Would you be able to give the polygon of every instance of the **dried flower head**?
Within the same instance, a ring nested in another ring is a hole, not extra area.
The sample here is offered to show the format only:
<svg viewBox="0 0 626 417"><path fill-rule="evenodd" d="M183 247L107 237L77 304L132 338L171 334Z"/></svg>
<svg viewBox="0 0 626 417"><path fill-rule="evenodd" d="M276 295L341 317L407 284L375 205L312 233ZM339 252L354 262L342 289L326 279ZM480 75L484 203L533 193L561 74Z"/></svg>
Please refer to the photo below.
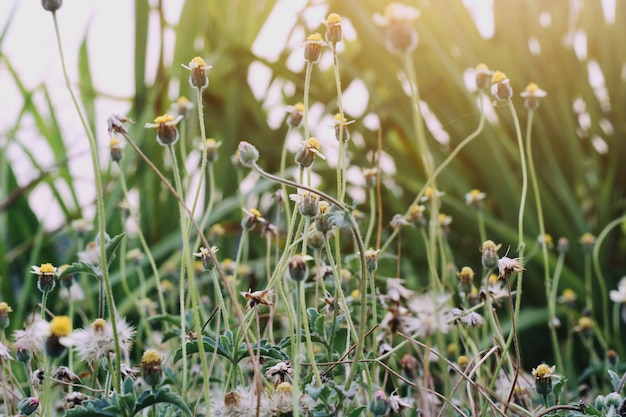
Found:
<svg viewBox="0 0 626 417"><path fill-rule="evenodd" d="M85 328L77 330L63 342L72 345L79 358L93 366L113 355L115 351L115 341L112 324L99 317L89 326ZM116 326L119 344L123 355L127 356L132 346L135 333L134 328L128 324L124 318L116 318Z"/></svg>
<svg viewBox="0 0 626 417"><path fill-rule="evenodd" d="M350 138L350 132L347 126L355 122L354 120L347 121L349 120L344 117L342 118L340 113L337 113L334 117L335 138L339 141L347 142Z"/></svg>
<svg viewBox="0 0 626 417"><path fill-rule="evenodd" d="M267 289L263 290L251 292L253 291L249 290L248 292L240 292L241 295L248 300L247 309L253 308L259 305L262 305L270 307L274 304L269 300L273 293L272 290Z"/></svg>
<svg viewBox="0 0 626 417"><path fill-rule="evenodd" d="M126 136L128 133L125 127L124 128L124 123L135 123L132 119L116 114L112 114L107 120L108 133L112 136L115 134L120 134Z"/></svg>
<svg viewBox="0 0 626 417"><path fill-rule="evenodd" d="M241 224L243 228L247 230L251 230L258 224L262 224L266 222L266 219L262 215L260 211L254 208L246 209L242 208L245 214L242 220Z"/></svg>
<svg viewBox="0 0 626 417"><path fill-rule="evenodd" d="M501 101L507 101L512 97L513 93L512 87L510 85L510 81L508 77L504 73L500 71L493 72L492 81L491 92L494 97Z"/></svg>
<svg viewBox="0 0 626 417"><path fill-rule="evenodd" d="M160 145L165 146L172 145L178 141L179 135L176 125L183 119L183 115L179 115L175 118L169 114L165 114L155 118L154 123L147 123L143 126L146 128L157 128L157 140Z"/></svg>
<svg viewBox="0 0 626 417"><path fill-rule="evenodd" d="M306 41L304 43L304 54L305 60L313 64L317 63L321 56L321 52L322 46L325 46L326 44L323 40L321 35L316 32L307 37Z"/></svg>
<svg viewBox="0 0 626 417"><path fill-rule="evenodd" d="M402 214L395 214L390 222L390 227L395 230L399 230L403 227L411 225L410 224L405 218Z"/></svg>
<svg viewBox="0 0 626 417"><path fill-rule="evenodd" d="M531 82L526 88L525 91L520 94L525 100L524 102L526 109L535 109L539 107L540 102L540 98L547 96L546 92L540 88L539 88L537 84Z"/></svg>
<svg viewBox="0 0 626 417"><path fill-rule="evenodd" d="M194 57L189 63L189 65L180 64L185 68L190 71L189 83L193 87L201 90L209 86L209 81L207 71L213 67L208 65L207 65L203 58L199 57Z"/></svg>
<svg viewBox="0 0 626 417"><path fill-rule="evenodd" d="M202 265L205 270L211 270L215 268L215 255L220 248L213 246L209 249L205 247L201 247L199 252L192 254L196 257L200 257Z"/></svg>
<svg viewBox="0 0 626 417"><path fill-rule="evenodd" d="M513 274L522 272L524 270L521 258L511 258L504 256L498 260L497 263L499 271L499 278L505 278Z"/></svg>
<svg viewBox="0 0 626 417"><path fill-rule="evenodd" d="M273 382L275 387L284 382L288 382L291 378L294 371L290 360L286 361L278 361L275 365L268 368L265 373L265 377L269 380Z"/></svg>

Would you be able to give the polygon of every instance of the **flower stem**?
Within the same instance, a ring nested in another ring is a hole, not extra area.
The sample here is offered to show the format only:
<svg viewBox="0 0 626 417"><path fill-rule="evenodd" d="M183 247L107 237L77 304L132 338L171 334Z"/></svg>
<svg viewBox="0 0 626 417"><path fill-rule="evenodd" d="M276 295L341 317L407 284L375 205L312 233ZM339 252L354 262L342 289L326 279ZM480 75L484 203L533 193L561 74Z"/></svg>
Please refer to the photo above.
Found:
<svg viewBox="0 0 626 417"><path fill-rule="evenodd" d="M52 12L56 38L65 82L65 83L89 142L90 148L96 188L96 204L98 223L98 230L101 242L98 242L100 250L100 262L106 295L109 306L109 312L114 338L115 364L115 371L113 376L114 388L117 392L120 392L121 385L121 354L115 316L115 306L113 296L112 288L109 276L108 267L104 242L104 237L106 232L104 202L104 197L100 172L96 141L71 86L65 63L62 45L56 12Z"/></svg>

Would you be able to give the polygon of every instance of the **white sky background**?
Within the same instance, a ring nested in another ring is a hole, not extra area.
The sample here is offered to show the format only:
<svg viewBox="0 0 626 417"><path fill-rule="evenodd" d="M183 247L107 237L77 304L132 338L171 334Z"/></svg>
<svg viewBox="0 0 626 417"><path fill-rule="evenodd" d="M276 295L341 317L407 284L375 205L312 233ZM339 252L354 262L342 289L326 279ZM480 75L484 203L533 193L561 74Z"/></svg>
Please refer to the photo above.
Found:
<svg viewBox="0 0 626 417"><path fill-rule="evenodd" d="M10 29L2 45L2 50L28 90L44 84L48 87L61 124L66 142L71 144L70 169L78 182L81 204L86 206L96 198L88 144L69 95L66 90L60 64L51 14L43 10L40 0L0 0L0 29L5 26L11 10L18 5ZM68 71L76 93L78 53L81 42L87 32L93 80L97 90L112 97L129 98L133 93L134 2L129 0L65 0L62 8L57 12ZM254 47L254 52L271 60L278 51L266 49L263 45L276 45L275 38L286 38L288 26L285 22L295 21L295 17L306 4L306 0L280 0L271 18L284 22L279 25L268 21ZM16 119L23 100L4 64L0 60L0 133L7 131ZM106 118L112 113L126 114L129 105L123 100L99 99L97 103L97 133L103 161L108 158L106 124ZM48 229L60 226L62 218L59 208L41 202L50 198L46 187L41 187L30 195L40 203L31 205ZM485 38L493 33L492 0L464 0ZM10 145L8 156L21 184L26 184L37 175L18 145ZM42 149L35 154L43 167L53 164L53 157L48 154L45 140L38 137L34 129L20 129L17 140L33 149ZM344 99L350 115L351 101L354 105L354 112L365 111L359 109L367 100L367 91L355 87ZM165 1L166 19L171 22L177 21L183 1ZM327 12L326 6L317 6L306 17L311 27L318 27ZM267 75L260 71L253 71L259 74L257 79L249 79L254 90L267 88ZM151 19L149 39L158 39L156 21ZM149 59L156 61L158 44L149 44ZM603 0L606 10L614 10L614 0ZM271 111L269 117L285 117L281 107L273 116ZM87 218L93 217L93 206L84 212ZM33 98L39 103L43 103L43 97L40 93ZM312 108L311 118L323 116ZM264 37L272 38L274 42L263 42ZM172 45L165 45L165 50L171 52ZM607 12L607 22L612 20ZM349 39L349 28L345 36ZM26 119L28 125L34 121Z"/></svg>

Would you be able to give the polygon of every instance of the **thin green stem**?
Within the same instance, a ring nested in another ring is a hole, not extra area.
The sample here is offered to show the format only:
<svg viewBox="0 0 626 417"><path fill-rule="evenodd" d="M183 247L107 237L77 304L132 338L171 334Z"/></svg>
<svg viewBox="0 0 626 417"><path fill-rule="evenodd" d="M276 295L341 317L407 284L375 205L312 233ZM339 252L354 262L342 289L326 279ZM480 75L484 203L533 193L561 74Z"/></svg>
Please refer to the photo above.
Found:
<svg viewBox="0 0 626 417"><path fill-rule="evenodd" d="M337 194L339 200L344 201L346 189L345 166L345 158L346 150L345 135L346 133L344 129L345 124L344 119L344 111L342 101L342 92L341 81L338 62L337 43L332 43L333 62L334 76L336 88L339 119L336 123L338 128L338 134L339 148L337 164Z"/></svg>
<svg viewBox="0 0 626 417"><path fill-rule="evenodd" d="M281 155L280 171L279 172L280 177L285 178L286 163L287 149L287 145L288 139L292 131L291 125L290 124L284 139L283 144ZM287 224L290 224L291 216L291 209L288 196L287 190L285 184L281 184L283 203L285 211L286 221Z"/></svg>
<svg viewBox="0 0 626 417"><path fill-rule="evenodd" d="M318 388L322 386L322 382L318 368L316 363L311 336L306 308L305 290L304 286L302 282L298 282L298 296L300 299L299 303L300 309L299 314L303 315L302 316L302 325L305 331L306 344L307 348L307 353L310 361Z"/></svg>
<svg viewBox="0 0 626 417"><path fill-rule="evenodd" d="M526 154L528 162L528 170L533 190L537 214L543 263L546 300L548 306L549 320L548 325L556 364L558 369L564 369L555 325L556 321L556 314L555 305L550 299L552 292L551 288L552 282L550 276L550 268L547 244L547 239L540 192L533 157L531 139L532 141L532 125L534 113L534 109L529 109L526 131Z"/></svg>
<svg viewBox="0 0 626 417"><path fill-rule="evenodd" d="M312 71L313 64L307 60L306 69L304 89L304 96L303 100L304 110L303 120L304 126L304 141L310 138L309 127L308 115L309 109L309 101L310 83Z"/></svg>
<svg viewBox="0 0 626 417"><path fill-rule="evenodd" d="M66 67L56 12L52 12L56 38L66 87L69 93L89 142L96 189L96 207L98 222L98 230L101 242L97 242L100 248L100 262L109 309L110 320L114 337L115 365L115 370L113 378L114 384L114 388L118 393L121 387L120 383L121 379L121 353L115 317L115 306L113 296L112 288L109 276L108 267L104 242L104 237L106 233L104 198L96 142L95 138L73 91Z"/></svg>

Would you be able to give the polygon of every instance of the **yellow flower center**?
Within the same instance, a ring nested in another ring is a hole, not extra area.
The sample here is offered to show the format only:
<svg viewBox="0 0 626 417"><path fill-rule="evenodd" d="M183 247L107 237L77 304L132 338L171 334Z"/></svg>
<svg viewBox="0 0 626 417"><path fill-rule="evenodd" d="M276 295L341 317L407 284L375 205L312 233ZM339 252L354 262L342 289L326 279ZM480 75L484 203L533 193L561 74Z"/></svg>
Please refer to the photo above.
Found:
<svg viewBox="0 0 626 417"><path fill-rule="evenodd" d="M217 141L215 139L211 138L207 138L205 141L207 147L216 147L217 143Z"/></svg>
<svg viewBox="0 0 626 417"><path fill-rule="evenodd" d="M481 71L488 71L489 69L487 65L483 63L481 63L476 66L476 70Z"/></svg>
<svg viewBox="0 0 626 417"><path fill-rule="evenodd" d="M418 205L414 204L416 205L412 205L410 209L410 214L413 215L418 215L423 213L425 209L425 207L421 205Z"/></svg>
<svg viewBox="0 0 626 417"><path fill-rule="evenodd" d="M336 123L339 123L341 119L341 115L342 114L338 113L334 116ZM347 120L344 116L343 121L344 125L347 121Z"/></svg>
<svg viewBox="0 0 626 417"><path fill-rule="evenodd" d="M525 91L530 93L535 92L539 89L538 85L536 83L530 82L532 83L529 83L525 90Z"/></svg>
<svg viewBox="0 0 626 417"><path fill-rule="evenodd" d="M206 66L206 62L200 57L196 57L192 59L191 63L193 63L197 65L198 67L202 67Z"/></svg>
<svg viewBox="0 0 626 417"><path fill-rule="evenodd" d="M591 318L583 316L578 321L578 327L582 330L588 330L592 328L593 326L593 322Z"/></svg>
<svg viewBox="0 0 626 417"><path fill-rule="evenodd" d="M491 285L495 284L497 283L499 279L497 274L492 273L488 278L488 284Z"/></svg>
<svg viewBox="0 0 626 417"><path fill-rule="evenodd" d="M185 96L181 96L177 101L178 104L182 104L184 105L189 103L189 101Z"/></svg>
<svg viewBox="0 0 626 417"><path fill-rule="evenodd" d="M8 313L13 311L11 307L5 302L0 302L0 313Z"/></svg>
<svg viewBox="0 0 626 417"><path fill-rule="evenodd" d="M330 26L334 25L339 24L342 22L342 19L340 15L336 13L331 13L327 18L327 25Z"/></svg>
<svg viewBox="0 0 626 417"><path fill-rule="evenodd" d="M482 248L482 252L486 251L487 250L494 250L496 251L500 249L501 245L501 244L496 245L492 240L488 240L484 242L483 243Z"/></svg>
<svg viewBox="0 0 626 417"><path fill-rule="evenodd" d="M359 298L360 294L360 293L359 289L356 289L351 292L351 296L354 300L355 299Z"/></svg>
<svg viewBox="0 0 626 417"><path fill-rule="evenodd" d="M303 103L297 102L293 107L294 111L302 113L304 110L305 109Z"/></svg>
<svg viewBox="0 0 626 417"><path fill-rule="evenodd" d="M312 34L307 37L307 41L320 42L322 42L322 36L318 33L317 32Z"/></svg>
<svg viewBox="0 0 626 417"><path fill-rule="evenodd" d="M50 263L45 263L40 266L40 273L43 274L51 274L55 272L55 267Z"/></svg>
<svg viewBox="0 0 626 417"><path fill-rule="evenodd" d="M165 279L160 282L161 289L165 292L168 292L172 290L173 286L171 282L168 280Z"/></svg>
<svg viewBox="0 0 626 417"><path fill-rule="evenodd" d="M577 298L577 294L572 289L568 288L567 288L563 290L562 294L562 298L566 301L573 301Z"/></svg>
<svg viewBox="0 0 626 417"><path fill-rule="evenodd" d="M147 349L142 356L141 363L143 364L147 364L160 363L161 361L161 357L160 355L156 350L152 349Z"/></svg>
<svg viewBox="0 0 626 417"><path fill-rule="evenodd" d="M318 205L319 210L320 214L323 214L329 211L330 207L330 205L328 202L324 201L320 201Z"/></svg>
<svg viewBox="0 0 626 417"><path fill-rule="evenodd" d="M585 233L581 236L580 241L580 243L584 245L590 245L594 243L595 243L595 237L593 234L589 233Z"/></svg>
<svg viewBox="0 0 626 417"><path fill-rule="evenodd" d="M66 316L55 316L50 323L50 331L53 336L60 337L68 336L71 332L72 328L71 320Z"/></svg>
<svg viewBox="0 0 626 417"><path fill-rule="evenodd" d="M159 116L154 119L154 123L159 124L164 124L170 122L174 120L173 116L172 116L168 114L164 114L164 115Z"/></svg>
<svg viewBox="0 0 626 417"><path fill-rule="evenodd" d="M505 73L504 73L500 71L497 71L493 74L492 79L492 84L498 83L502 82L508 78Z"/></svg>
<svg viewBox="0 0 626 417"><path fill-rule="evenodd" d="M476 189L472 189L469 193L470 196L474 199L479 198L481 196L482 192L480 190Z"/></svg>
<svg viewBox="0 0 626 417"><path fill-rule="evenodd" d="M254 217L258 218L262 217L262 216L261 212L254 208L252 208L248 210Z"/></svg>
<svg viewBox="0 0 626 417"><path fill-rule="evenodd" d="M469 359L467 356L461 355L463 356L459 356L457 360L457 364L462 367L464 367L468 365L469 363Z"/></svg>
<svg viewBox="0 0 626 417"><path fill-rule="evenodd" d="M307 139L305 143L305 147L308 149L314 149L319 151L320 147L320 143L319 142L316 138L312 137L308 139Z"/></svg>
<svg viewBox="0 0 626 417"><path fill-rule="evenodd" d="M282 382L276 387L276 391L277 393L286 394L291 394L292 392L292 385L288 382Z"/></svg>
<svg viewBox="0 0 626 417"><path fill-rule="evenodd" d="M543 379L548 378L552 375L553 369L553 367L549 367L549 366L545 364L541 364L532 372L533 376L537 379Z"/></svg>
<svg viewBox="0 0 626 417"><path fill-rule="evenodd" d="M120 140L114 137L110 139L110 147L116 147L120 145Z"/></svg>
<svg viewBox="0 0 626 417"><path fill-rule="evenodd" d="M100 318L98 318L92 323L92 328L96 331L98 332L102 332L104 330L106 323L104 319Z"/></svg>

